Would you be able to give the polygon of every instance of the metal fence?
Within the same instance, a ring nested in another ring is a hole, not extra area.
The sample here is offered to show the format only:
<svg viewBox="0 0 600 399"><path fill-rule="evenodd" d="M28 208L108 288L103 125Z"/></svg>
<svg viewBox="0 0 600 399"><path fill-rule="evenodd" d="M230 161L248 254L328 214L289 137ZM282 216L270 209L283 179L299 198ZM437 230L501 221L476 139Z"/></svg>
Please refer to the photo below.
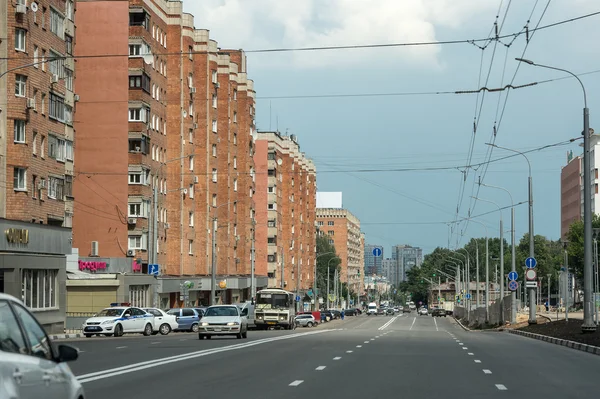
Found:
<svg viewBox="0 0 600 399"><path fill-rule="evenodd" d="M510 321L512 300L510 294L502 300L499 299L490 304L488 312L489 325L504 325L505 323ZM481 307L473 309L467 314L467 309L457 306L454 311L454 315L471 326L483 326L486 321L486 311L485 307Z"/></svg>

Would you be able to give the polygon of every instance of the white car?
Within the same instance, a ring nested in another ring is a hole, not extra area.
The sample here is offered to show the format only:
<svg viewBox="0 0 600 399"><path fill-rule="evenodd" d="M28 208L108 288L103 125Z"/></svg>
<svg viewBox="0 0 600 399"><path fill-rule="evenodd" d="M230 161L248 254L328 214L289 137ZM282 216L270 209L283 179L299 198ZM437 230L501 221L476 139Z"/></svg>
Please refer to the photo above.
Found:
<svg viewBox="0 0 600 399"><path fill-rule="evenodd" d="M120 304L111 304L111 307L104 309L93 317L86 320L83 324L82 328L84 335L88 338L95 334L100 335L120 337L125 333L143 333L146 337L153 333L154 316L137 307L131 307L126 304L122 303Z"/></svg>
<svg viewBox="0 0 600 399"><path fill-rule="evenodd" d="M81 384L73 374L66 362L76 360L79 353L77 349L63 344L54 347L43 328L26 308L21 301L7 294L0 293L0 398L7 399L30 398L61 399L83 399L85 395Z"/></svg>
<svg viewBox="0 0 600 399"><path fill-rule="evenodd" d="M426 308L422 307L423 308L420 308L418 313L420 317L421 316L423 315L426 316L428 315L428 310Z"/></svg>
<svg viewBox="0 0 600 399"><path fill-rule="evenodd" d="M168 314L162 310L157 308L143 308L144 311L154 316L153 331L153 336L159 333L163 335L167 335L172 331L178 329L179 325L177 321L177 317L174 315Z"/></svg>
<svg viewBox="0 0 600 399"><path fill-rule="evenodd" d="M236 335L238 339L247 338L248 324L247 317L241 315L240 309L234 305L217 305L208 307L201 321L199 328L199 339L201 340L205 338L209 339L213 336L232 335Z"/></svg>

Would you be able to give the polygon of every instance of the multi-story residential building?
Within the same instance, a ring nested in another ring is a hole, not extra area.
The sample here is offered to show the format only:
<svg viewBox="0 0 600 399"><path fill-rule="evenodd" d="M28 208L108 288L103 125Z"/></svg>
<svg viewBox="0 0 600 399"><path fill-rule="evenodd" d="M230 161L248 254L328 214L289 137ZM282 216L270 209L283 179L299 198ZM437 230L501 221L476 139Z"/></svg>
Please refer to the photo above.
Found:
<svg viewBox="0 0 600 399"><path fill-rule="evenodd" d="M581 220L582 214L582 189L582 158L578 156L573 157L573 152L569 151L567 155L567 165L561 169L561 238L565 240L571 224L575 221Z"/></svg>
<svg viewBox="0 0 600 399"><path fill-rule="evenodd" d="M382 271L382 262L384 258L384 250L383 246L379 245L371 244L364 244L364 265L365 275L381 275ZM374 253L375 248L378 248L381 252L380 256L375 256Z"/></svg>
<svg viewBox="0 0 600 399"><path fill-rule="evenodd" d="M163 307L179 306L188 303L209 304L214 250L218 294L217 301L235 302L247 299L250 294L250 236L253 213L253 165L254 93L252 81L247 78L245 54L241 51L220 50L205 30L195 29L193 16L183 12L183 2L171 0L85 1L78 10L86 26L78 32L78 38L85 46L80 55L120 54L128 51L129 57L82 58L77 79L78 93L86 105L78 122L86 132L78 138L77 154L85 160L79 167L76 192L89 208L75 218L75 244L86 258L107 258L111 271L119 270L130 273L158 272L158 279L150 285L140 280L138 290L155 291L154 302ZM216 230L213 248L213 226Z"/></svg>
<svg viewBox="0 0 600 399"><path fill-rule="evenodd" d="M317 225L319 229L319 234L328 238L330 243L335 246L337 255L341 258L340 267L340 280L348 284L352 291L359 293L361 289L363 263L363 254L364 248L361 244L361 238L360 223L359 219L346 209L328 208L317 208Z"/></svg>
<svg viewBox="0 0 600 399"><path fill-rule="evenodd" d="M3 2L0 8L0 57L4 60L0 65L0 98L2 103L0 113L0 178L3 182L0 193L0 229L5 232L6 238L0 245L0 292L6 292L22 299L49 331L62 331L65 312L66 255L71 253L71 231L74 201L72 188L74 176L74 111L76 100L73 84L75 63L72 57L74 51L75 9L73 1L44 0L29 4L23 0Z"/></svg>
<svg viewBox="0 0 600 399"><path fill-rule="evenodd" d="M395 286L401 281L400 270L398 266L398 262L394 259L390 258L387 258L382 261L382 272L383 276L385 276L387 280L391 285Z"/></svg>
<svg viewBox="0 0 600 399"><path fill-rule="evenodd" d="M316 170L312 161L302 153L294 135L283 136L276 132L258 132L255 144L256 150L254 155L256 170L256 193L254 197L256 212L256 270L258 274L267 273L269 287L282 287L288 290L305 294L312 286L315 272L316 216Z"/></svg>
<svg viewBox="0 0 600 399"><path fill-rule="evenodd" d="M397 274L397 278L399 282L406 281L406 274L411 268L420 266L423 260L422 249L417 247L413 247L409 245L397 245L392 247L392 259L396 261L398 269Z"/></svg>

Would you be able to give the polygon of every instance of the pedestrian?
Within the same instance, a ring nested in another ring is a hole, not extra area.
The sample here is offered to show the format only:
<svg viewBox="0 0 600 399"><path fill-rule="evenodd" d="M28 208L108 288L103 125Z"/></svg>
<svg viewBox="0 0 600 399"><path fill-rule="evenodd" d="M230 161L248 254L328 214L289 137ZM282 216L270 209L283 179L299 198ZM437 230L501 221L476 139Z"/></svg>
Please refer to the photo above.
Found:
<svg viewBox="0 0 600 399"><path fill-rule="evenodd" d="M343 322L345 315L345 313L343 309L340 314L341 315L341 319Z"/></svg>

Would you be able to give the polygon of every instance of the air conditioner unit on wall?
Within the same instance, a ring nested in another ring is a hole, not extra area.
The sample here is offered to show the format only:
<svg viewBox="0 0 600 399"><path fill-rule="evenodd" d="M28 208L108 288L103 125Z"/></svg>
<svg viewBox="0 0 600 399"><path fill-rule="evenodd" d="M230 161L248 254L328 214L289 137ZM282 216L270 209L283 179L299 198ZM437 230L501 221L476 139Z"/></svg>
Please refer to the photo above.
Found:
<svg viewBox="0 0 600 399"><path fill-rule="evenodd" d="M35 99L33 98L28 98L27 101L27 108L30 109L35 109Z"/></svg>
<svg viewBox="0 0 600 399"><path fill-rule="evenodd" d="M98 249L99 249L98 245L98 241L92 241L91 244L91 256L94 257L98 256Z"/></svg>
<svg viewBox="0 0 600 399"><path fill-rule="evenodd" d="M131 225L135 225L137 221L137 219L135 218L128 218L128 224Z"/></svg>
<svg viewBox="0 0 600 399"><path fill-rule="evenodd" d="M57 74L52 74L51 79L51 83L54 84L59 82L59 75Z"/></svg>
<svg viewBox="0 0 600 399"><path fill-rule="evenodd" d="M195 87L191 87L190 89L190 93L193 94L197 93L196 92L196 88Z"/></svg>
<svg viewBox="0 0 600 399"><path fill-rule="evenodd" d="M199 182L199 178L198 176L194 176L194 184L198 184Z"/></svg>
<svg viewBox="0 0 600 399"><path fill-rule="evenodd" d="M130 249L131 250L127 250L127 256L130 257L134 257L135 255L135 251Z"/></svg>
<svg viewBox="0 0 600 399"><path fill-rule="evenodd" d="M27 6L24 4L17 4L16 7L16 14L25 14L27 9Z"/></svg>

